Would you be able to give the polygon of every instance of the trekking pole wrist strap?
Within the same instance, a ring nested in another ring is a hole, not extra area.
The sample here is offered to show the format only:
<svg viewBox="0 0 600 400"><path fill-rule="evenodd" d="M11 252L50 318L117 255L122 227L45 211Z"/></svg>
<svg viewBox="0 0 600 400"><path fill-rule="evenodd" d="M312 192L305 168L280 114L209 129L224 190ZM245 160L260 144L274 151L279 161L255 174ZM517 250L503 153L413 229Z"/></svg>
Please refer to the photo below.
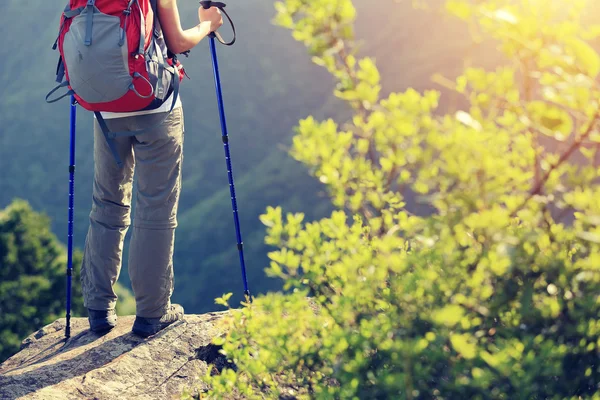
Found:
<svg viewBox="0 0 600 400"><path fill-rule="evenodd" d="M235 26L230 16L225 10L226 4L222 2L213 1L209 0L204 0L199 2L204 9L208 9L212 7L217 7L224 14L232 28L233 34L233 38L230 42L226 42L222 37L219 32L211 32L208 37L216 38L222 45L230 46L234 44L236 40L236 31Z"/></svg>

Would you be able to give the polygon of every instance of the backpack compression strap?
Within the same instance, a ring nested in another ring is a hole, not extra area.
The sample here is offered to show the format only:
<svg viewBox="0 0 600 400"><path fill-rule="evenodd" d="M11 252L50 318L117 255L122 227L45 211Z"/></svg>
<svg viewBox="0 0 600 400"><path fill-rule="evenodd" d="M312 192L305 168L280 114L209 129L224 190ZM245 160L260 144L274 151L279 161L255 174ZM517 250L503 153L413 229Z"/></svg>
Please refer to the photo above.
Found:
<svg viewBox="0 0 600 400"><path fill-rule="evenodd" d="M47 94L45 99L47 103L53 103L58 101L68 96L75 94L75 92L71 89L70 89L66 92L57 98L49 99L51 95L55 93L57 91L62 88L68 87L69 85L69 81L64 81L58 85Z"/></svg>

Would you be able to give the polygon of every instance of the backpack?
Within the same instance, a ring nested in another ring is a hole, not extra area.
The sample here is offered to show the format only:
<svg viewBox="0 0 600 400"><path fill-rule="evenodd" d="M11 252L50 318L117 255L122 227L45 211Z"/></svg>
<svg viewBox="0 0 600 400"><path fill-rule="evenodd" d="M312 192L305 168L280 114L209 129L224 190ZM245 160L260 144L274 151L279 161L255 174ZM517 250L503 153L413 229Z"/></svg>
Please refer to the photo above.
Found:
<svg viewBox="0 0 600 400"><path fill-rule="evenodd" d="M109 132L100 112L130 112L158 108L172 94L173 99L171 111L176 103L179 92L179 83L186 74L176 56L168 50L156 13L158 0L70 0L61 17L59 33L52 49L58 48L60 55L56 71L58 85L46 96L46 102L53 103L71 94L83 108L94 112L107 140L113 149L112 139L118 136L133 136L142 132ZM57 98L49 99L60 88L68 88L67 92ZM118 164L121 164L117 154L113 151Z"/></svg>

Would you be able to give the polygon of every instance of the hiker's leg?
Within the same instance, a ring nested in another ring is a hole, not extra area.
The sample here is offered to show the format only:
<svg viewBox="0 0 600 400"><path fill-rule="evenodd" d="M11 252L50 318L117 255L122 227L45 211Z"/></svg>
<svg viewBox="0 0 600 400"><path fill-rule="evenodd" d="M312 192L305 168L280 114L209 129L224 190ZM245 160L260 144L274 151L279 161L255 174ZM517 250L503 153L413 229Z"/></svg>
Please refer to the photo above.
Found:
<svg viewBox="0 0 600 400"><path fill-rule="evenodd" d="M105 310L114 309L118 297L112 287L117 280L121 269L123 242L125 235L130 224L130 210L134 164L133 150L132 146L133 138L127 137L117 138L116 143L119 154L123 163L123 168L118 167L98 123L94 120L94 156L95 172L93 186L93 196L92 209L90 215L90 224L85 244L81 276L85 307L94 310ZM129 129L130 118L106 119L110 131L121 131Z"/></svg>
<svg viewBox="0 0 600 400"><path fill-rule="evenodd" d="M175 229L177 225L177 211L181 186L181 172L183 157L183 140L184 136L182 108L176 108L163 123L149 132L137 136L134 140L134 150L136 161L136 202L129 253L128 268L136 301L136 316L147 318L155 318L163 316L168 310L173 289L173 256ZM164 113L136 117L138 129L159 124L164 117Z"/></svg>

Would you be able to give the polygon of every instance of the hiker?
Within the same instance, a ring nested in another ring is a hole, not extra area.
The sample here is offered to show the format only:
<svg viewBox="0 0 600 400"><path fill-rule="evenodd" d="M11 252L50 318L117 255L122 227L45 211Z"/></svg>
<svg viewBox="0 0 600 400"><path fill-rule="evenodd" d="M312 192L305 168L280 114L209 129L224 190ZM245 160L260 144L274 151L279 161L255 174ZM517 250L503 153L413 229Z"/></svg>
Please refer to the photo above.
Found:
<svg viewBox="0 0 600 400"><path fill-rule="evenodd" d="M136 201L128 260L129 273L136 301L136 318L132 329L134 333L144 337L152 335L174 322L183 319L184 310L181 306L170 302L173 289L173 258L175 229L177 225L177 211L181 186L181 172L183 155L184 121L182 105L172 86L164 101L156 102L150 107L138 112L104 112L94 120L94 168L93 197L89 228L85 245L81 275L85 306L88 310L90 329L95 332L105 332L116 326L117 319L115 311L117 296L112 288L119 276L122 260L124 238L129 227L134 171L136 176ZM198 9L199 24L190 29L182 30L176 0L157 0L157 16L168 50L174 54L188 51L223 24L219 8ZM115 137L111 145L106 137L99 120L112 132L125 132L153 128L140 135ZM115 163L115 156L120 160L120 164Z"/></svg>

